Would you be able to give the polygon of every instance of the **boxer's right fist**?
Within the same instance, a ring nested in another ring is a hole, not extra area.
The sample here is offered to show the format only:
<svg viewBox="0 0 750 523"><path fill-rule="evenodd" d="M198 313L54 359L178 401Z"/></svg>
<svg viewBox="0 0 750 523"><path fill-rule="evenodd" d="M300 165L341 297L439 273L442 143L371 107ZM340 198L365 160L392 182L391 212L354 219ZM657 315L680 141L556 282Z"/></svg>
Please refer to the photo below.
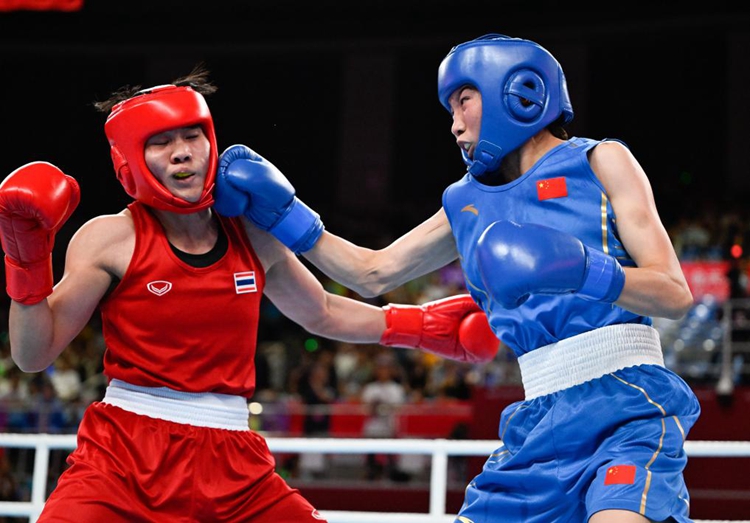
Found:
<svg viewBox="0 0 750 523"><path fill-rule="evenodd" d="M261 229L268 231L295 253L302 253L312 248L323 232L324 227L318 214L308 207L297 198L293 187L282 173L271 163L244 145L232 145L220 155L215 192L215 211L225 216L236 216L243 214Z"/></svg>
<svg viewBox="0 0 750 523"><path fill-rule="evenodd" d="M13 171L0 185L0 238L5 255L6 279L6 291L13 300L26 305L36 304L52 293L53 276L51 256L55 235L77 207L80 200L80 189L75 179L66 175L58 168L48 162L32 162Z"/></svg>

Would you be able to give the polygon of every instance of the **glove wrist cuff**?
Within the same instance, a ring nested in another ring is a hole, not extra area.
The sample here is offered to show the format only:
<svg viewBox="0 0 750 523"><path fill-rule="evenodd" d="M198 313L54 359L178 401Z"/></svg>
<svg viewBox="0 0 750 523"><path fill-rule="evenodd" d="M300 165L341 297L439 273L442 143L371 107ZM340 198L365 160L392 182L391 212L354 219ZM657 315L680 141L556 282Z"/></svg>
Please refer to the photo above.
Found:
<svg viewBox="0 0 750 523"><path fill-rule="evenodd" d="M33 305L43 300L52 293L53 281L52 259L51 255L44 260L27 264L21 265L5 255L6 291L9 297L19 303L26 305Z"/></svg>
<svg viewBox="0 0 750 523"><path fill-rule="evenodd" d="M312 248L322 234L324 229L322 222L319 215L295 196L292 202L290 209L269 231L280 241L291 250L297 254L303 253Z"/></svg>
<svg viewBox="0 0 750 523"><path fill-rule="evenodd" d="M400 305L396 305L390 304L383 307L385 313L386 323L386 328L382 335L379 344L386 346L391 346L409 348L420 348L420 343L422 339L423 327L423 312L420 306Z"/></svg>
<svg viewBox="0 0 750 523"><path fill-rule="evenodd" d="M619 297L625 284L625 276L624 271L615 258L598 250L586 248L588 262L584 277L583 283L577 294L583 298L610 303L614 303Z"/></svg>

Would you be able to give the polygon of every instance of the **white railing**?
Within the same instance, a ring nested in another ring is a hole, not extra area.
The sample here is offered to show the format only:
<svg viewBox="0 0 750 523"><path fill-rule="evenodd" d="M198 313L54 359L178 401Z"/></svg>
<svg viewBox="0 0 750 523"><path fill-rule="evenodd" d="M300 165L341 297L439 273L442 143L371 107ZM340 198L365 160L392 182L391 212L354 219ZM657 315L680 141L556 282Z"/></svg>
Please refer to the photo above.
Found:
<svg viewBox="0 0 750 523"><path fill-rule="evenodd" d="M393 439L316 438L267 438L271 452L292 453L356 454L381 453L431 455L429 513L418 513L319 511L332 523L453 523L456 517L446 513L447 472L449 456L482 456L491 454L499 445L498 440ZM76 445L76 435L22 434L0 434L0 447L25 448L36 448L30 502L0 502L0 516L26 516L30 518L29 523L35 523L44 505L46 493L46 481L49 463L49 450L54 449L74 449ZM750 442L686 441L684 446L689 457L750 457ZM704 520L696 523L720 523ZM750 521L734 521L730 523L750 523Z"/></svg>

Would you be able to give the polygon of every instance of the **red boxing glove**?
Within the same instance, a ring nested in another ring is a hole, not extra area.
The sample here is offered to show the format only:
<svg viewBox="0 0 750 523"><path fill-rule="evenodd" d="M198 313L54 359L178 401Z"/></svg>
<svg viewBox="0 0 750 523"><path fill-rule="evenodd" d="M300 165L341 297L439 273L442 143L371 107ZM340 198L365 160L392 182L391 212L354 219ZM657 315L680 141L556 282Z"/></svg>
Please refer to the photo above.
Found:
<svg viewBox="0 0 750 523"><path fill-rule="evenodd" d="M75 179L66 175L58 168L48 162L32 162L13 171L0 185L0 238L5 255L6 279L6 291L14 301L27 305L38 303L52 293L53 284L52 253L55 235L77 207L80 200L80 189Z"/></svg>
<svg viewBox="0 0 750 523"><path fill-rule="evenodd" d="M449 359L474 363L491 361L499 350L499 340L492 331L484 313L468 294L454 296L431 302L419 306L390 304L383 307L386 315L386 329L381 337L380 345L422 349Z"/></svg>

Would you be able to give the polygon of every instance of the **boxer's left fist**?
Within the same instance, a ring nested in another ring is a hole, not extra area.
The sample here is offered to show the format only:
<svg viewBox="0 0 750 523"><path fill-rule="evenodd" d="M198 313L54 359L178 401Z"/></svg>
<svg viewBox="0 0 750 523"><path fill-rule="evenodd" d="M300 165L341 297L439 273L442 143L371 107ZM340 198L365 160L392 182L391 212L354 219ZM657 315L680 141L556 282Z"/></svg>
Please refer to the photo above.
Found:
<svg viewBox="0 0 750 523"><path fill-rule="evenodd" d="M574 293L583 298L610 303L615 302L621 294L625 281L624 271L615 258L585 245L577 238L567 233L544 226L532 224L520 224L508 221L498 221L490 225L479 238L476 252L479 271L484 287L491 296L504 307L510 309L518 307L533 294L544 294L553 295Z"/></svg>

